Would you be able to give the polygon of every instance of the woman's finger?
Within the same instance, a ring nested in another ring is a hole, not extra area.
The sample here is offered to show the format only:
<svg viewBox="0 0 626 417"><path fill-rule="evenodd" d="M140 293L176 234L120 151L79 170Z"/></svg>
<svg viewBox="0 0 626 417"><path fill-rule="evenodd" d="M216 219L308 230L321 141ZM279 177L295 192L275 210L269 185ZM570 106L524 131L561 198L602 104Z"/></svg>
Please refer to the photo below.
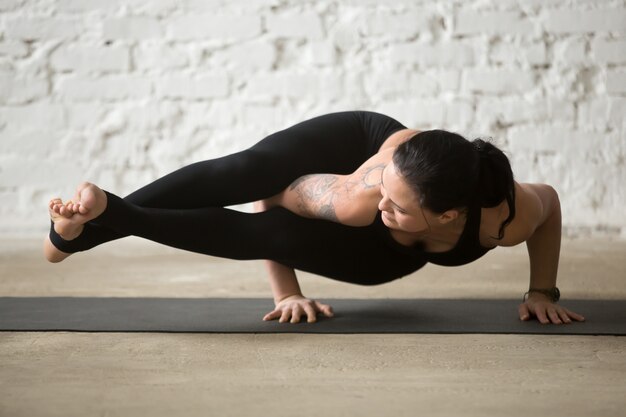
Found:
<svg viewBox="0 0 626 417"><path fill-rule="evenodd" d="M559 308L557 311L558 314L562 321L562 322L567 324L571 323L571 320L568 314L567 309L563 308Z"/></svg>
<svg viewBox="0 0 626 417"><path fill-rule="evenodd" d="M548 307L548 315L550 319L550 321L554 324L562 324L562 322L555 308L550 307L549 309Z"/></svg>
<svg viewBox="0 0 626 417"><path fill-rule="evenodd" d="M291 317L291 309L289 308L284 308L283 307L281 316L279 320L280 323L285 323L289 321Z"/></svg>
<svg viewBox="0 0 626 417"><path fill-rule="evenodd" d="M571 311L567 309L564 309L570 318L571 318L577 321L585 321L585 317L581 315Z"/></svg>
<svg viewBox="0 0 626 417"><path fill-rule="evenodd" d="M273 320L280 317L282 313L280 310L275 309L275 310L272 311L266 314L263 318L263 320L267 321L269 320Z"/></svg>
<svg viewBox="0 0 626 417"><path fill-rule="evenodd" d="M327 317L333 317L334 313L332 307L329 305L324 304L317 301L315 301L315 305L318 311L322 313Z"/></svg>
<svg viewBox="0 0 626 417"><path fill-rule="evenodd" d="M307 322L311 323L316 322L317 318L316 317L317 314L311 303L307 303L303 306L304 310L304 311L307 316Z"/></svg>
<svg viewBox="0 0 626 417"><path fill-rule="evenodd" d="M540 309L535 309L535 314L537 318L542 324L546 324L550 323L550 320L547 318L546 311L544 308L538 308Z"/></svg>
<svg viewBox="0 0 626 417"><path fill-rule="evenodd" d="M528 307L526 304L527 303L523 303L518 306L518 312L520 320L525 321L529 320L530 316L530 313Z"/></svg>
<svg viewBox="0 0 626 417"><path fill-rule="evenodd" d="M301 307L299 307L301 306L297 304L292 308L291 323L299 323L303 312Z"/></svg>

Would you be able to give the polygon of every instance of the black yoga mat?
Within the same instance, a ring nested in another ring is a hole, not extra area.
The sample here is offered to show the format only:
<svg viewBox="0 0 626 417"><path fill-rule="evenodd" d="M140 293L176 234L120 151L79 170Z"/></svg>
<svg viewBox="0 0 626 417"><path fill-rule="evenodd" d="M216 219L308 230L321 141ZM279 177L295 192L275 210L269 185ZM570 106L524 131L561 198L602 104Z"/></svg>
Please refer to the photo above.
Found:
<svg viewBox="0 0 626 417"><path fill-rule="evenodd" d="M433 299L342 299L322 300L333 306L336 317L329 319L320 317L317 323L281 324L276 321L264 322L261 317L273 308L272 300L253 298L121 298L27 297L0 297L0 331L74 331L97 332L161 332L260 333L465 333L626 335L626 300L565 300L560 304L585 316L587 322L564 325L541 325L538 321L521 322L516 314L519 300Z"/></svg>

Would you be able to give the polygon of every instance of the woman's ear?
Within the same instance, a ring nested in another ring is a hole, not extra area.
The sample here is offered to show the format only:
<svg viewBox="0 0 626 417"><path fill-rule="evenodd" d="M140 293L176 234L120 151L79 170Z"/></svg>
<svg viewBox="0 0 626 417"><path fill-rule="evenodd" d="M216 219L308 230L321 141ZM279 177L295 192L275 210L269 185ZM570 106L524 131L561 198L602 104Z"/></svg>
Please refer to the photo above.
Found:
<svg viewBox="0 0 626 417"><path fill-rule="evenodd" d="M453 209L446 211L438 216L438 221L439 219L440 224L445 224L449 223L458 219L460 214L459 210Z"/></svg>

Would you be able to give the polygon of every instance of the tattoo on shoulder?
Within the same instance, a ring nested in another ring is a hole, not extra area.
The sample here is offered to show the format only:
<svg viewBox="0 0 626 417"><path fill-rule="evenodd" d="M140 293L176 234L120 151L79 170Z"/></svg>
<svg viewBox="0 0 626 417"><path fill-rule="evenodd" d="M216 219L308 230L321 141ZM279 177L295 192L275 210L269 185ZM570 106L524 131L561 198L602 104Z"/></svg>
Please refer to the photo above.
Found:
<svg viewBox="0 0 626 417"><path fill-rule="evenodd" d="M289 190L295 192L297 197L297 204L300 214L312 217L334 221L338 221L336 210L334 204L334 200L338 191L336 184L338 180L338 176L331 174L312 174L301 177L296 180L289 186Z"/></svg>
<svg viewBox="0 0 626 417"><path fill-rule="evenodd" d="M339 220L337 216L335 208L332 202L328 204L323 205L320 207L319 214L320 218L333 221L335 222L339 222Z"/></svg>
<svg viewBox="0 0 626 417"><path fill-rule="evenodd" d="M298 178L290 184L289 189L289 190L293 190L295 189L301 184L311 177L315 176L313 175L305 175Z"/></svg>
<svg viewBox="0 0 626 417"><path fill-rule="evenodd" d="M382 171L386 165L383 163L362 167L349 177L327 174L312 174L303 176L295 180L289 187L289 191L294 193L299 215L339 222L337 214L337 207L350 206L359 195L361 191L380 187Z"/></svg>
<svg viewBox="0 0 626 417"><path fill-rule="evenodd" d="M362 183L366 189L372 188L380 185L382 181L382 173L386 165L381 163L370 167L365 167L363 174L361 178L362 179Z"/></svg>

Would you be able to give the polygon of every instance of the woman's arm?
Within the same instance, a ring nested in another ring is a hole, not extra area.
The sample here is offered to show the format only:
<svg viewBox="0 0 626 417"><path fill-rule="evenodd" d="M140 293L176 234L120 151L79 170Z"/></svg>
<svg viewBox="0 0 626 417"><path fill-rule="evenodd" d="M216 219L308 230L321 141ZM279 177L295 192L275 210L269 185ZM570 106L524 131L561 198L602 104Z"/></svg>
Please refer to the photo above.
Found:
<svg viewBox="0 0 626 417"><path fill-rule="evenodd" d="M315 174L303 176L292 183L286 190L271 199L273 203L282 206L303 217L323 219L351 226L365 226L371 224L376 216L378 204L381 198L380 193L381 175L385 166L391 159L393 148L375 155L367 161L353 173L349 175L323 174Z"/></svg>
<svg viewBox="0 0 626 417"><path fill-rule="evenodd" d="M303 217L324 219L354 226L364 226L372 223L375 217L380 196L380 186L382 170L391 157L393 149L375 154L351 175L315 174L304 176L296 180L284 191L272 197L255 203L255 211L264 211L275 206L281 206ZM306 316L309 322L315 321L317 312L329 317L333 316L332 307L307 298L302 293L294 269L270 260L265 260L276 308L264 316L264 320L279 319L280 322L299 322L302 316Z"/></svg>
<svg viewBox="0 0 626 417"><path fill-rule="evenodd" d="M315 322L317 313L321 313L328 317L333 317L332 307L314 300L306 298L302 293L294 269L274 261L266 260L265 264L268 272L275 305L275 309L265 315L262 320L272 320L277 319L282 323L288 322L295 323L299 322L302 317L306 316L308 322ZM265 211L275 205L270 199L254 202L254 208L256 212L260 212Z"/></svg>
<svg viewBox="0 0 626 417"><path fill-rule="evenodd" d="M506 228L504 238L498 244L502 246L510 246L526 241L530 263L530 288L537 289L550 289L556 286L561 240L561 213L560 204L557 192L551 186L544 184L516 184L516 216L512 223ZM539 292L530 292L527 300L519 306L520 319L527 320L534 314L541 323L568 323L572 320L583 321L583 317L556 304L547 296Z"/></svg>

